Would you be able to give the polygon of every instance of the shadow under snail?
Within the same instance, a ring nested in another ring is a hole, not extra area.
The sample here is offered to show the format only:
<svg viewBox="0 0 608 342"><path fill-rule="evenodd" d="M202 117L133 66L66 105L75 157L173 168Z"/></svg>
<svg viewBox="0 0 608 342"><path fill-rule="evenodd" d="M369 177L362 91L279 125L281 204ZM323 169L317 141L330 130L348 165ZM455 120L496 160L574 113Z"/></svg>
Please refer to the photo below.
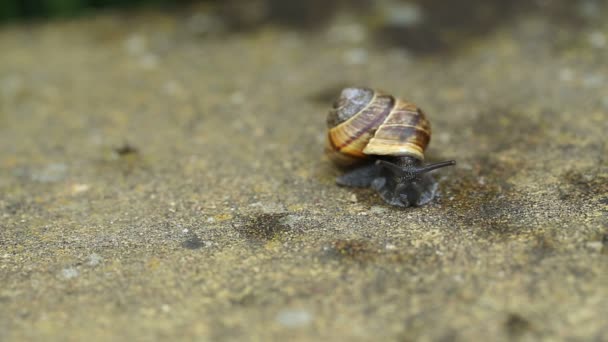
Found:
<svg viewBox="0 0 608 342"><path fill-rule="evenodd" d="M424 165L424 152L431 139L430 124L423 111L414 104L368 88L347 88L342 90L340 97L334 104L327 117L328 133L326 152L330 159L339 166L352 169L336 179L338 184L353 187L370 187L378 192L384 201L392 205L403 207L424 205L432 200L437 191L437 183L428 172L455 164L454 160Z"/></svg>

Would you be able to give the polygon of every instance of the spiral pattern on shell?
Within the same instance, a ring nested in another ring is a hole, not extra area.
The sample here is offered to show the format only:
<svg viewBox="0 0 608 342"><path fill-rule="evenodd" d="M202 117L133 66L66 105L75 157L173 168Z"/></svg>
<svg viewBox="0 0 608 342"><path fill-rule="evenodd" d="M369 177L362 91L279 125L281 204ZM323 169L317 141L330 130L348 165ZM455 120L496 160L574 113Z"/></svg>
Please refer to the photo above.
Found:
<svg viewBox="0 0 608 342"><path fill-rule="evenodd" d="M367 88L345 88L329 113L327 120L329 130L326 149L328 155L336 164L345 166L362 161L373 155L384 156L410 156L422 161L424 157L424 152L430 141L431 133L430 123L426 118L424 112L414 104Z"/></svg>

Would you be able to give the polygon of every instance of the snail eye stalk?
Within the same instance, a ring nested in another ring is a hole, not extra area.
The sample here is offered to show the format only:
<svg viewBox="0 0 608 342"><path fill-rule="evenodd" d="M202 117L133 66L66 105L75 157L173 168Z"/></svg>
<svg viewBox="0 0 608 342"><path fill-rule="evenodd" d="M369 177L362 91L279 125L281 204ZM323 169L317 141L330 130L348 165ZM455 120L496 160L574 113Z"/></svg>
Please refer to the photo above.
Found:
<svg viewBox="0 0 608 342"><path fill-rule="evenodd" d="M449 166L452 166L456 164L455 160L450 160L448 161L440 162L428 165L415 169L414 173L419 174L426 173L437 169Z"/></svg>
<svg viewBox="0 0 608 342"><path fill-rule="evenodd" d="M404 169L397 165L393 163L383 160L378 160L377 159L376 164L386 168L396 174L399 174L404 172Z"/></svg>

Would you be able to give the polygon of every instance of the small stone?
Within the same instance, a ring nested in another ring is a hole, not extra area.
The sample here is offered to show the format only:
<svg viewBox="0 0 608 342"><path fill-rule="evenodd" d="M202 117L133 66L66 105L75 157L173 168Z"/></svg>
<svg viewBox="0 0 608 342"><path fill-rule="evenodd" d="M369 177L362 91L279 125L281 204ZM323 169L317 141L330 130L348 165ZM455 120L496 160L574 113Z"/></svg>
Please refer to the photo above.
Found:
<svg viewBox="0 0 608 342"><path fill-rule="evenodd" d="M251 207L259 207L263 213L267 214L280 213L286 212L286 209L284 205L280 203L274 203L270 202L266 203L258 202L256 202L249 205Z"/></svg>
<svg viewBox="0 0 608 342"><path fill-rule="evenodd" d="M591 46L598 49L601 49L605 47L607 42L606 36L601 32L597 31L591 33L588 37L588 41Z"/></svg>
<svg viewBox="0 0 608 342"><path fill-rule="evenodd" d="M297 225L299 220L300 222L301 218L301 217L297 215L295 215L289 214L291 215L287 215L279 220L280 223L289 227L292 229L294 229Z"/></svg>
<svg viewBox="0 0 608 342"><path fill-rule="evenodd" d="M580 5L579 6L579 11L582 16L589 19L593 19L598 17L602 15L602 12L597 1L589 0L585 0L587 1L579 1Z"/></svg>
<svg viewBox="0 0 608 342"><path fill-rule="evenodd" d="M385 249L388 251L396 250L397 248L394 244L390 243L388 243L385 245Z"/></svg>
<svg viewBox="0 0 608 342"><path fill-rule="evenodd" d="M125 40L125 48L129 54L134 55L136 55L144 53L146 49L146 45L147 45L145 37L141 35L137 34L134 34L130 36Z"/></svg>
<svg viewBox="0 0 608 342"><path fill-rule="evenodd" d="M60 163L54 163L47 165L41 169L32 170L29 175L32 180L43 183L50 183L57 182L62 180L66 177L68 168L66 164Z"/></svg>
<svg viewBox="0 0 608 342"><path fill-rule="evenodd" d="M372 206L369 211L373 214L383 214L387 212L387 209L385 207L379 206Z"/></svg>
<svg viewBox="0 0 608 342"><path fill-rule="evenodd" d="M168 80L163 86L163 90L167 95L174 96L178 96L183 94L184 93L184 89L182 85L178 82L174 80Z"/></svg>
<svg viewBox="0 0 608 342"><path fill-rule="evenodd" d="M357 198L356 194L352 194L349 199L350 202L352 203L356 203L358 202L358 198Z"/></svg>
<svg viewBox="0 0 608 342"><path fill-rule="evenodd" d="M286 160L284 160L283 163L283 167L286 169L290 169L294 166L293 165L290 161ZM255 133L254 134L254 135L262 137L261 136L263 135L263 131L261 135L259 135Z"/></svg>
<svg viewBox="0 0 608 342"><path fill-rule="evenodd" d="M275 319L278 323L286 327L293 328L301 327L308 325L312 321L312 317L311 313L305 310L291 309L287 309L279 312Z"/></svg>
<svg viewBox="0 0 608 342"><path fill-rule="evenodd" d="M592 242L587 242L585 246L589 249L595 252L601 252L603 248L603 243L600 241L590 241Z"/></svg>
<svg viewBox="0 0 608 342"><path fill-rule="evenodd" d="M88 260L87 264L90 266L96 266L100 264L103 259L101 256L95 253L92 253L92 254L88 256Z"/></svg>
<svg viewBox="0 0 608 342"><path fill-rule="evenodd" d="M559 71L559 77L561 81L566 82L570 82L574 80L574 73L571 69L567 68L564 68Z"/></svg>
<svg viewBox="0 0 608 342"><path fill-rule="evenodd" d="M592 88L596 88L601 87L604 82L604 78L602 75L596 74L590 74L583 79L583 84L585 87Z"/></svg>
<svg viewBox="0 0 608 342"><path fill-rule="evenodd" d="M237 92L233 92L230 96L230 102L235 105L239 105L244 103L246 99L245 98L244 94L242 92L236 91Z"/></svg>
<svg viewBox="0 0 608 342"><path fill-rule="evenodd" d="M75 195L86 192L87 191L91 188L90 187L88 184L73 184L71 187L71 194L74 195Z"/></svg>
<svg viewBox="0 0 608 342"><path fill-rule="evenodd" d="M602 100L602 104L604 107L604 108L608 110L608 95L606 98L605 96Z"/></svg>
<svg viewBox="0 0 608 342"><path fill-rule="evenodd" d="M12 98L16 96L22 92L24 88L24 82L22 78L18 76L8 76L0 79L0 95L6 98Z"/></svg>
<svg viewBox="0 0 608 342"><path fill-rule="evenodd" d="M368 60L368 55L369 55L366 49L360 48L355 48L357 49L352 49L345 52L344 57L344 59L347 64L354 65L360 65L365 64Z"/></svg>
<svg viewBox="0 0 608 342"><path fill-rule="evenodd" d="M78 277L79 273L79 272L76 268L70 267L68 268L66 268L61 271L61 276L65 279L72 279Z"/></svg>
<svg viewBox="0 0 608 342"><path fill-rule="evenodd" d="M385 19L388 24L396 26L409 27L419 25L424 19L424 12L420 6L412 2L402 2L390 1L387 5L383 6L382 11L384 13Z"/></svg>
<svg viewBox="0 0 608 342"><path fill-rule="evenodd" d="M445 132L441 132L441 133L437 135L437 139L443 143L448 144L452 139L452 135L449 133Z"/></svg>
<svg viewBox="0 0 608 342"><path fill-rule="evenodd" d="M147 53L143 55L142 55L139 61L141 67L147 70L151 70L157 68L159 64L159 57L156 55L151 53Z"/></svg>

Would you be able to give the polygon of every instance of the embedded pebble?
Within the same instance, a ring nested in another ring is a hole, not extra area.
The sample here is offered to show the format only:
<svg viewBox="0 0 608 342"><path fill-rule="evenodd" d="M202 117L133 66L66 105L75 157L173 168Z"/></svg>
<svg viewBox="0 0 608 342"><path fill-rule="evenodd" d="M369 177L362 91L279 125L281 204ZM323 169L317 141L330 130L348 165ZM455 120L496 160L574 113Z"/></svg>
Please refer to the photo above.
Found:
<svg viewBox="0 0 608 342"><path fill-rule="evenodd" d="M588 40L589 44L595 48L596 48L600 49L605 47L607 42L606 36L601 32L597 31L590 33Z"/></svg>
<svg viewBox="0 0 608 342"><path fill-rule="evenodd" d="M71 187L70 191L72 195L75 195L83 193L89 190L90 188L91 187L87 184L73 184Z"/></svg>
<svg viewBox="0 0 608 342"><path fill-rule="evenodd" d="M23 91L24 87L24 83L22 78L18 76L8 76L0 79L0 95L8 99L14 97Z"/></svg>
<svg viewBox="0 0 608 342"><path fill-rule="evenodd" d="M602 100L602 104L607 111L608 109L608 95L606 98L605 96Z"/></svg>
<svg viewBox="0 0 608 342"><path fill-rule="evenodd" d="M286 211L285 206L279 203L268 203L256 202L249 205L251 207L256 207L260 208L263 213L270 214L277 213L281 213Z"/></svg>
<svg viewBox="0 0 608 342"><path fill-rule="evenodd" d="M236 91L230 95L230 101L232 104L239 105L244 103L246 99L243 93L238 91Z"/></svg>
<svg viewBox="0 0 608 342"><path fill-rule="evenodd" d="M579 2L579 11L582 16L591 19L601 16L601 10L598 1L592 0L585 0Z"/></svg>
<svg viewBox="0 0 608 342"><path fill-rule="evenodd" d="M57 182L62 180L66 177L68 168L67 164L59 163L53 163L45 166L40 169L31 169L25 168L16 170L16 174L20 176L24 176L29 178L33 181L44 183L50 183Z"/></svg>
<svg viewBox="0 0 608 342"><path fill-rule="evenodd" d="M559 71L559 77L561 81L566 82L570 82L574 80L574 73L571 69L567 68L564 68Z"/></svg>
<svg viewBox="0 0 608 342"><path fill-rule="evenodd" d="M66 268L61 271L61 276L65 279L72 279L78 277L79 273L79 272L76 268L70 267L68 268Z"/></svg>
<svg viewBox="0 0 608 342"><path fill-rule="evenodd" d="M173 80L168 80L163 86L163 92L168 95L173 96L178 96L183 94L184 93L184 89L182 85L177 81Z"/></svg>
<svg viewBox="0 0 608 342"><path fill-rule="evenodd" d="M140 64L142 68L149 70L157 68L159 64L159 57L156 55L151 53L147 53L143 55L142 55L139 61Z"/></svg>
<svg viewBox="0 0 608 342"><path fill-rule="evenodd" d="M289 226L292 230L302 218L301 216L295 215L289 214L291 215L287 215L279 220L279 223L283 225Z"/></svg>
<svg viewBox="0 0 608 342"><path fill-rule="evenodd" d="M603 248L603 243L600 241L590 241L592 242L587 242L585 245L587 248L596 252L601 252Z"/></svg>
<svg viewBox="0 0 608 342"><path fill-rule="evenodd" d="M88 256L88 259L87 264L90 266L96 266L100 264L103 259L101 256L96 253L92 253L92 254Z"/></svg>
<svg viewBox="0 0 608 342"><path fill-rule="evenodd" d="M355 48L357 49L352 49L345 52L344 57L344 59L347 64L354 65L360 65L365 64L368 60L368 53L366 49L360 48Z"/></svg>
<svg viewBox="0 0 608 342"><path fill-rule="evenodd" d="M369 211L373 214L383 214L387 212L387 209L385 207L379 206L372 206Z"/></svg>
<svg viewBox="0 0 608 342"><path fill-rule="evenodd" d="M385 17L385 20L388 24L397 26L410 27L420 24L424 19L424 13L421 7L413 2L398 2L392 1L385 5L381 9Z"/></svg>
<svg viewBox="0 0 608 342"><path fill-rule="evenodd" d="M592 88L596 88L601 87L604 82L604 77L601 75L596 74L592 74L587 76L583 79L583 84L585 87Z"/></svg>
<svg viewBox="0 0 608 342"><path fill-rule="evenodd" d="M133 34L126 39L124 44L125 48L129 54L134 55L139 55L145 52L147 47L147 43L145 37L141 35L137 34Z"/></svg>
<svg viewBox="0 0 608 342"><path fill-rule="evenodd" d="M287 309L279 312L276 317L275 320L282 325L291 328L301 327L307 325L311 322L313 318L310 312L305 310L291 309Z"/></svg>

